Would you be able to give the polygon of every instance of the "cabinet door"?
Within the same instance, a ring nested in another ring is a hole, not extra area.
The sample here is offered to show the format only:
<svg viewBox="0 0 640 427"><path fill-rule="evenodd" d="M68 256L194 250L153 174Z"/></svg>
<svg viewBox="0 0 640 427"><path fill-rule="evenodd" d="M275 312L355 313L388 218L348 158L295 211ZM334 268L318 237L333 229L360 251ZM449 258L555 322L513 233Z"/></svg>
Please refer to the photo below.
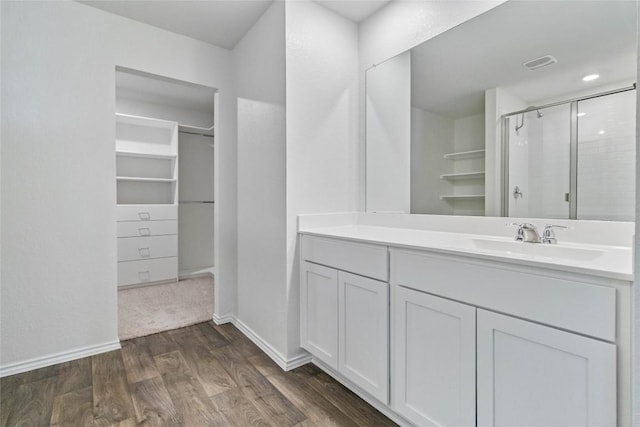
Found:
<svg viewBox="0 0 640 427"><path fill-rule="evenodd" d="M339 271L338 278L339 288L339 330L339 372L356 384L384 403L388 403L388 356L389 352L388 341L388 316L389 310L388 287L387 283Z"/></svg>
<svg viewBox="0 0 640 427"><path fill-rule="evenodd" d="M493 426L515 427L616 426L616 350L615 345L479 309L477 315L478 427Z"/></svg>
<svg viewBox="0 0 640 427"><path fill-rule="evenodd" d="M476 311L474 307L396 286L393 289L394 326L392 340L393 354L392 358L393 408L418 426L460 427L475 426L475 345L475 331Z"/></svg>
<svg viewBox="0 0 640 427"><path fill-rule="evenodd" d="M301 270L302 275L300 295L301 303L301 346L314 356L334 369L338 370L338 271L307 262L303 262Z"/></svg>

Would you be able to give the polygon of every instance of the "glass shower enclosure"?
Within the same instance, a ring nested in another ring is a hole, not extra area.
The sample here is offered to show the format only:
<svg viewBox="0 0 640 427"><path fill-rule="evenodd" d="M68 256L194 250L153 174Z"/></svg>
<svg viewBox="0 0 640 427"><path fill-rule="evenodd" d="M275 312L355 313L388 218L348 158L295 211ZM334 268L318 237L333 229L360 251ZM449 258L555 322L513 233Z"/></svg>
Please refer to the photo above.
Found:
<svg viewBox="0 0 640 427"><path fill-rule="evenodd" d="M503 116L503 212L505 216L514 217L633 221L635 217L635 129L636 104L635 86L589 97L556 103L540 107L532 107Z"/></svg>

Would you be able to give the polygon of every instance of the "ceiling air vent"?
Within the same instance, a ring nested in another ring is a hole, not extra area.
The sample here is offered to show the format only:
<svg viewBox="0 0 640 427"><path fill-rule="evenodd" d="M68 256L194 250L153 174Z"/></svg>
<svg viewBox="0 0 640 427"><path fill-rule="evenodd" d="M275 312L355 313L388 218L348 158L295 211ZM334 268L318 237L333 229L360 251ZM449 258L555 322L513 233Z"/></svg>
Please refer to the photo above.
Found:
<svg viewBox="0 0 640 427"><path fill-rule="evenodd" d="M525 63L524 62L524 66L531 70L535 70L544 67L558 62L557 59L550 55L545 55L545 56L531 60Z"/></svg>

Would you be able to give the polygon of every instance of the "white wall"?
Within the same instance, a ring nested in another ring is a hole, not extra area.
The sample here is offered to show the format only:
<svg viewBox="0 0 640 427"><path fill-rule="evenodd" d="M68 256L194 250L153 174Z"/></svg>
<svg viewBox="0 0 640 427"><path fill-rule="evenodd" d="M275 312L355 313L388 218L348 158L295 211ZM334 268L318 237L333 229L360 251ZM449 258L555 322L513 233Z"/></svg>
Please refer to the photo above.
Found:
<svg viewBox="0 0 640 427"><path fill-rule="evenodd" d="M457 152L461 152L481 149L484 148L485 132L485 117L484 113L458 118L454 122L454 150ZM458 172L463 172L463 170L455 170Z"/></svg>
<svg viewBox="0 0 640 427"><path fill-rule="evenodd" d="M220 92L218 146L219 169L217 173L220 229L216 313L233 311L235 280L236 191L235 122L229 51L132 21L74 2L2 2L2 178L2 209L1 346L0 363L3 374L33 366L25 363L34 358L36 364L59 353L67 354L74 350L91 352L117 342L115 172L114 139L115 69L118 65L218 88Z"/></svg>
<svg viewBox="0 0 640 427"><path fill-rule="evenodd" d="M357 148L359 98L363 100L358 91L358 33L356 24L308 0L286 2L286 81L287 196L287 264L288 354L293 355L299 351L299 276L296 216L303 213L357 211L358 189L357 184L359 160Z"/></svg>
<svg viewBox="0 0 640 427"><path fill-rule="evenodd" d="M465 1L418 0L395 0L362 22L359 27L359 88L364 94L365 88L365 71L372 66L415 46L504 2L500 1L473 0ZM359 158L364 160L365 154L365 119L364 96L359 98ZM361 159L358 180L359 190L358 206L360 210L365 210L365 162Z"/></svg>
<svg viewBox="0 0 640 427"><path fill-rule="evenodd" d="M264 14L233 50L233 62L236 79L238 126L238 302L237 319L272 347L283 359L286 352L287 315L286 234L286 173L285 94L285 43L284 2L275 2Z"/></svg>
<svg viewBox="0 0 640 427"><path fill-rule="evenodd" d="M366 124L367 146L365 162L368 166L366 176L366 210L370 212L385 212L410 213L411 161L411 58L410 51L396 56L368 70L366 76L366 101L367 119Z"/></svg>
<svg viewBox="0 0 640 427"><path fill-rule="evenodd" d="M440 195L453 194L453 187L450 181L440 179L440 175L453 172L453 162L444 160L443 155L454 151L454 124L453 120L421 109L416 107L412 107L411 124L411 213L420 214L453 214L452 204L440 199Z"/></svg>

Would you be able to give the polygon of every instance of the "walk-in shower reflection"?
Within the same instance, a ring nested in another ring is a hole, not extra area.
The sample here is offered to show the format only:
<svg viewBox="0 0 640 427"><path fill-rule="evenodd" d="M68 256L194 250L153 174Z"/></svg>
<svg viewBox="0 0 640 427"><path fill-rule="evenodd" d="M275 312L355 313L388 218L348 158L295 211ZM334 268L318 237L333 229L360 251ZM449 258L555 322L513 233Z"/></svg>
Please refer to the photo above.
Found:
<svg viewBox="0 0 640 427"><path fill-rule="evenodd" d="M635 89L628 89L600 96L554 104L547 107L531 107L523 112L518 112L505 116L505 163L504 208L508 216L517 217L567 218L630 221L634 220L635 190Z"/></svg>

